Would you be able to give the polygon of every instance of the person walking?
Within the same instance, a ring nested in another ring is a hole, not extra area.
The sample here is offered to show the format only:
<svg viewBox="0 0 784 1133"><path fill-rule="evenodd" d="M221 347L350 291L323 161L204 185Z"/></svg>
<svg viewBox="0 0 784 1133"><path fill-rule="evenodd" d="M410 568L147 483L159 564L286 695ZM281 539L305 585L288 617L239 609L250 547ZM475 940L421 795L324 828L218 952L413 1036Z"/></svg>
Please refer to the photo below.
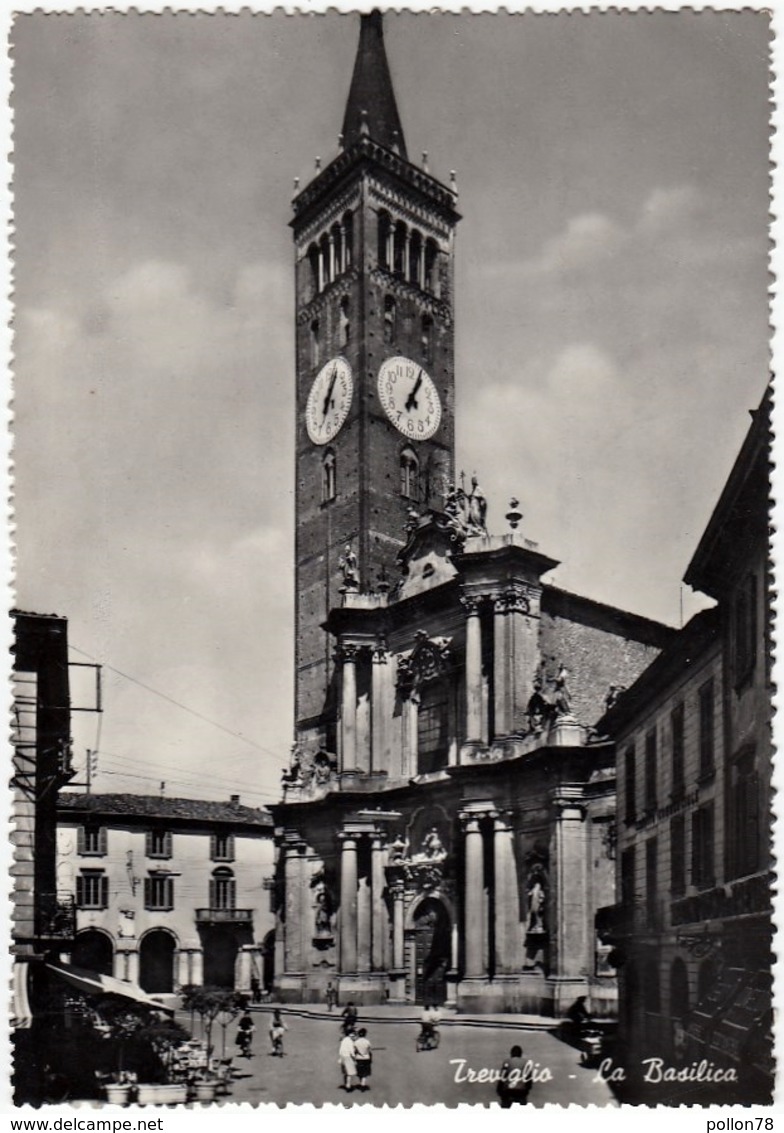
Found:
<svg viewBox="0 0 784 1133"><path fill-rule="evenodd" d="M238 1031L236 1042L240 1049L241 1056L246 1057L251 1057L251 1049L252 1039L255 1027L252 1018L246 1010L238 1022Z"/></svg>
<svg viewBox="0 0 784 1133"><path fill-rule="evenodd" d="M355 1042L353 1032L345 1032L339 1046L339 1063L343 1076L343 1088L348 1092L352 1092L354 1080L357 1074Z"/></svg>
<svg viewBox="0 0 784 1133"><path fill-rule="evenodd" d="M343 1028L344 1034L348 1034L355 1030L358 1019L358 1014L355 1005L350 1001L344 1009L341 1014L343 1021Z"/></svg>
<svg viewBox="0 0 784 1133"><path fill-rule="evenodd" d="M271 1046L271 1055L284 1057L283 1038L287 1027L282 1019L280 1009L274 1009L269 1030Z"/></svg>
<svg viewBox="0 0 784 1133"><path fill-rule="evenodd" d="M531 1083L528 1073L528 1063L523 1060L523 1049L519 1045L515 1045L511 1048L509 1057L503 1063L497 1089L500 1104L502 1108L509 1108L514 1104L526 1104L531 1087Z"/></svg>
<svg viewBox="0 0 784 1133"><path fill-rule="evenodd" d="M336 1003L336 992L334 986L329 980L325 993L326 1002L328 1007L328 1011L331 1013Z"/></svg>
<svg viewBox="0 0 784 1133"><path fill-rule="evenodd" d="M260 1003L261 999L261 989L260 982L257 976L253 975L250 980L251 994L251 999L254 1004Z"/></svg>
<svg viewBox="0 0 784 1133"><path fill-rule="evenodd" d="M369 1088L367 1081L371 1074L372 1062L372 1047L365 1028L360 1028L354 1041L355 1055L355 1063L359 1089L364 1092Z"/></svg>

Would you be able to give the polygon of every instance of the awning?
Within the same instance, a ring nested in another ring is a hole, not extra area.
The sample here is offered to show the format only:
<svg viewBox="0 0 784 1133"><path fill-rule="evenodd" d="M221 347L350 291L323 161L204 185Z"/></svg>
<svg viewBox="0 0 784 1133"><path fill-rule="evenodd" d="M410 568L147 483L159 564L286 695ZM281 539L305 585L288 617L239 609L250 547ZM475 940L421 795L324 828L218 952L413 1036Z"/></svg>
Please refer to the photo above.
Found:
<svg viewBox="0 0 784 1133"><path fill-rule="evenodd" d="M11 1023L13 1029L25 1029L32 1027L32 1013L29 1001L28 990L28 981L29 965L27 961L16 960L13 966L13 1015Z"/></svg>
<svg viewBox="0 0 784 1133"><path fill-rule="evenodd" d="M47 962L47 968L83 993L94 995L98 994L119 996L153 1009L174 1015L174 1008L147 994L138 985L99 973L79 968L63 963Z"/></svg>

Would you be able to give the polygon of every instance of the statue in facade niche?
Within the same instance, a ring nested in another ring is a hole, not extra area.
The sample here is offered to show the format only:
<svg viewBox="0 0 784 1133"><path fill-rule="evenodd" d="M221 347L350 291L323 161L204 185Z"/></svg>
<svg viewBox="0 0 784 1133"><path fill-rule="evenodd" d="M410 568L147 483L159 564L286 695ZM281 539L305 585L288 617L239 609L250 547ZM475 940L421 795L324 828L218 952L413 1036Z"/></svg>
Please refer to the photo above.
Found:
<svg viewBox="0 0 784 1133"><path fill-rule="evenodd" d="M527 881L528 913L526 927L526 933L542 933L546 931L545 916L546 898L545 877L543 867L534 864L529 874Z"/></svg>
<svg viewBox="0 0 784 1133"><path fill-rule="evenodd" d="M422 843L423 855L427 860L435 862L445 860L447 853L437 829L434 825L425 836Z"/></svg>
<svg viewBox="0 0 784 1133"><path fill-rule="evenodd" d="M487 534L486 522L487 506L487 500L478 483L476 474L472 478L472 486L468 501L468 516L471 527L478 533Z"/></svg>
<svg viewBox="0 0 784 1133"><path fill-rule="evenodd" d="M571 695L568 683L569 672L563 664L561 664L554 682L554 704L556 716L567 716L571 715Z"/></svg>

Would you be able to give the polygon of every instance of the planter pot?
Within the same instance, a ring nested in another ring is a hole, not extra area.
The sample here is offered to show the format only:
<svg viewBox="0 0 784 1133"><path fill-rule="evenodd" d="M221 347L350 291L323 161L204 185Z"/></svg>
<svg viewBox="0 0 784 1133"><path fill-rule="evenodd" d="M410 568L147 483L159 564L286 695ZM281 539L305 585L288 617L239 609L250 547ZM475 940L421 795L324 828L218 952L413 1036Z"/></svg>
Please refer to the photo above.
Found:
<svg viewBox="0 0 784 1133"><path fill-rule="evenodd" d="M215 1100L216 1096L218 1083L215 1081L196 1081L193 1087L195 1100L202 1102L211 1102Z"/></svg>
<svg viewBox="0 0 784 1133"><path fill-rule="evenodd" d="M107 1083L104 1087L108 1104L125 1105L129 1103L133 1087L129 1084Z"/></svg>
<svg viewBox="0 0 784 1133"><path fill-rule="evenodd" d="M137 1088L137 1103L142 1104L184 1104L187 1100L187 1085L182 1083L146 1084L140 1083Z"/></svg>

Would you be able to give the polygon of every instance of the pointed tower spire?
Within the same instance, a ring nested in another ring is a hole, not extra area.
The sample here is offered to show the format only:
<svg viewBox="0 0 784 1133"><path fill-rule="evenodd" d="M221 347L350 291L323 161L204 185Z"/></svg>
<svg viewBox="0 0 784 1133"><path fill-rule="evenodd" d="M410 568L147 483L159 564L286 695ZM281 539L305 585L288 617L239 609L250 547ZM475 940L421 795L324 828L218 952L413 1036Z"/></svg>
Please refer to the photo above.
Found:
<svg viewBox="0 0 784 1133"><path fill-rule="evenodd" d="M374 9L371 13L361 15L360 39L345 114L342 133L346 150L366 134L389 149L396 149L403 158L407 159L404 137L395 99L383 38L382 12Z"/></svg>

